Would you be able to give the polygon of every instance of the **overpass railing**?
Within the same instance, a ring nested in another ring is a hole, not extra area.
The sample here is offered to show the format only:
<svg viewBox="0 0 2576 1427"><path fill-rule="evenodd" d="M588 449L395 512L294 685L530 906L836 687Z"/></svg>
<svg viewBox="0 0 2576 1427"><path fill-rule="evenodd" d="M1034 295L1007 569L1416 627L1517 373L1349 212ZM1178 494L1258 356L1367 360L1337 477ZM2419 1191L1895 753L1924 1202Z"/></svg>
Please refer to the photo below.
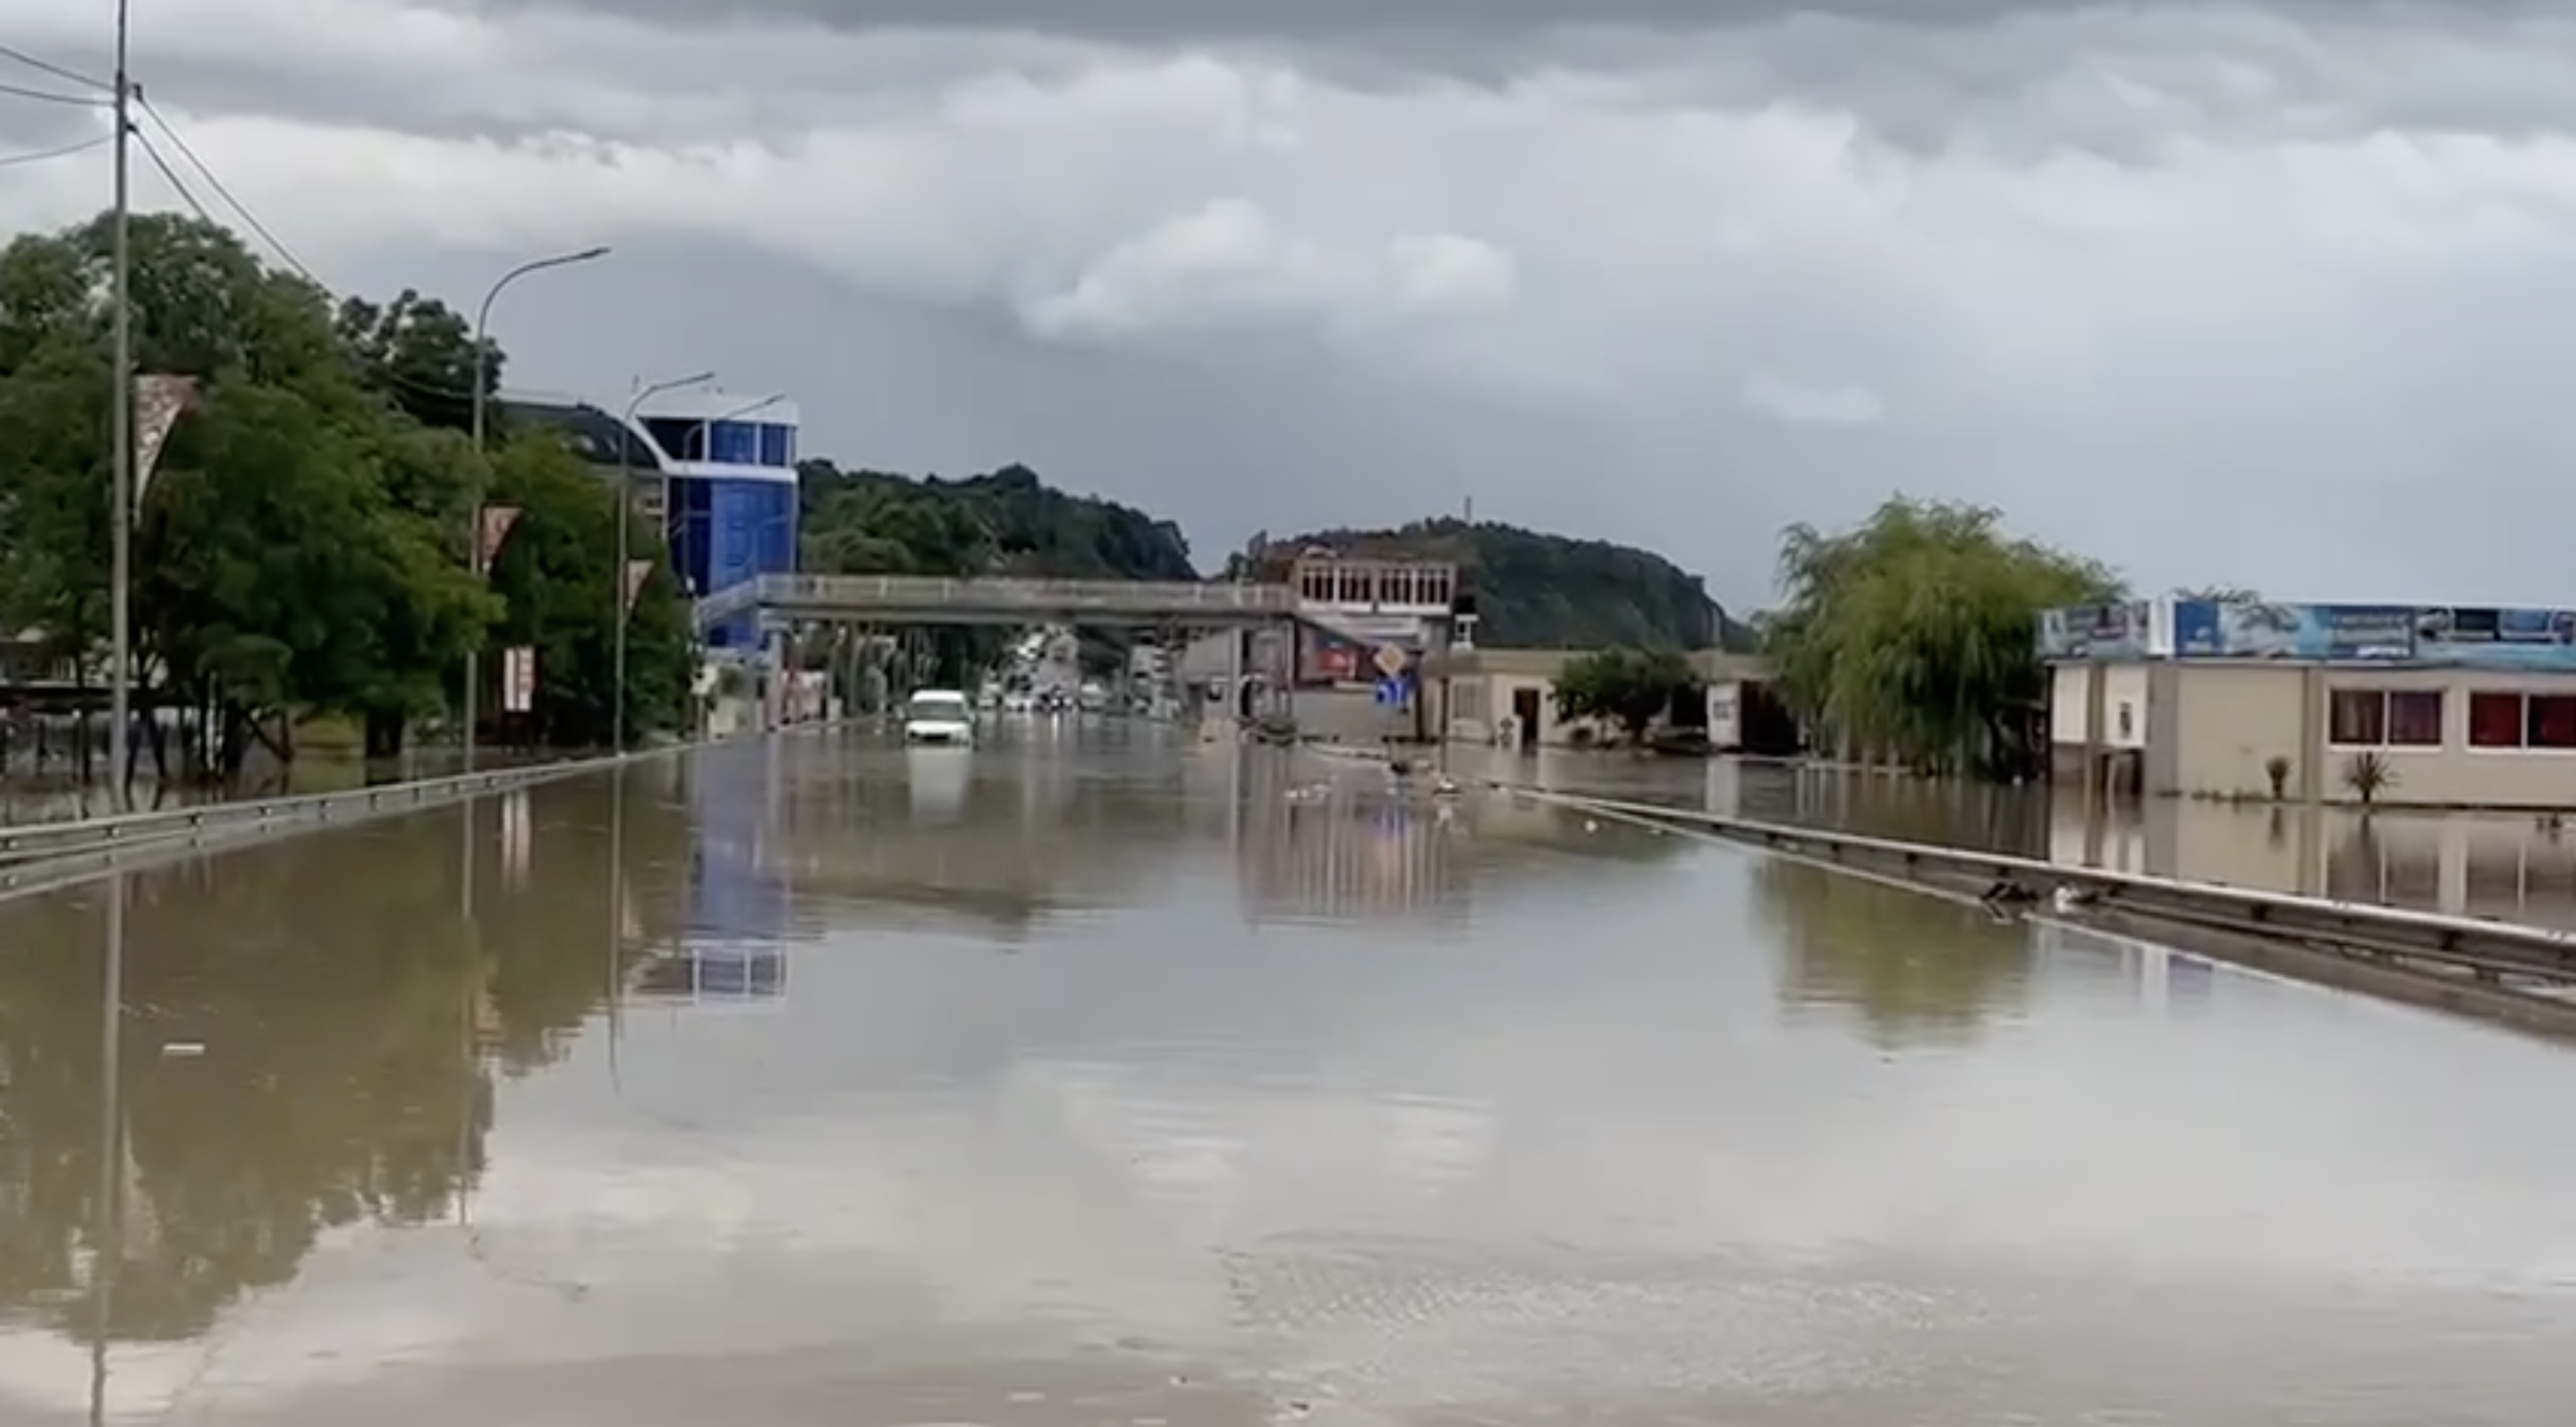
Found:
<svg viewBox="0 0 2576 1427"><path fill-rule="evenodd" d="M881 575L766 575L738 584L697 601L695 618L703 628L756 610L929 611L1045 615L1300 616L1303 606L1294 589L1285 585L1003 578L954 578Z"/></svg>

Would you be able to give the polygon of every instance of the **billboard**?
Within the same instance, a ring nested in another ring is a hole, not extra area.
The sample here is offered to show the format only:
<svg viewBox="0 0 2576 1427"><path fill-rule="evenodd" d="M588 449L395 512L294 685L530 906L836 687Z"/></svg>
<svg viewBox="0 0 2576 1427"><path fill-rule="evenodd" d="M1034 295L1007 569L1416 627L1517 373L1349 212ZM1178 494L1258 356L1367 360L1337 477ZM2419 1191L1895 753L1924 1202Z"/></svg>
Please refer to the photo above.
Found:
<svg viewBox="0 0 2576 1427"><path fill-rule="evenodd" d="M2149 605L2140 601L2052 609L2041 612L2037 631L2039 656L2044 660L2089 659L2135 659L2148 655Z"/></svg>
<svg viewBox="0 0 2576 1427"><path fill-rule="evenodd" d="M2175 657L2270 659L2343 662L2402 662L2425 665L2501 669L2576 670L2576 610L2492 607L2234 602L2178 599L2171 601L2171 652Z"/></svg>
<svg viewBox="0 0 2576 1427"><path fill-rule="evenodd" d="M1361 648L1353 641L1319 631L1304 631L1300 636L1301 669L1300 678L1303 683L1348 683L1361 679Z"/></svg>

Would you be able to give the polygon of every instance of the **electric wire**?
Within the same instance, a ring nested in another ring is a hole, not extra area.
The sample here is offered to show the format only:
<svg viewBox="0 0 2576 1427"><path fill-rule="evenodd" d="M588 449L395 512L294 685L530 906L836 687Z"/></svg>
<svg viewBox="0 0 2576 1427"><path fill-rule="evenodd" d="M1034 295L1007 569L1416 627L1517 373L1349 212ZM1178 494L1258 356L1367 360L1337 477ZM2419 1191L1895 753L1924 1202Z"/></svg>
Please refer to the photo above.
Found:
<svg viewBox="0 0 2576 1427"><path fill-rule="evenodd" d="M0 95L35 101L102 109L112 104L112 99L86 95L72 95L0 82Z"/></svg>
<svg viewBox="0 0 2576 1427"><path fill-rule="evenodd" d="M0 167L10 167L41 162L74 155L104 146L113 139L113 133L107 133L48 149L8 155L0 155Z"/></svg>
<svg viewBox="0 0 2576 1427"><path fill-rule="evenodd" d="M103 79L88 75L12 46L0 44L0 58L11 60L51 76L84 86L113 93L113 85Z"/></svg>
<svg viewBox="0 0 2576 1427"><path fill-rule="evenodd" d="M291 271L328 296L333 290L231 189L160 110L138 92L135 108L149 119L203 185ZM199 218L211 224L227 227L209 211L138 124L134 134L151 161ZM388 367L380 374L393 384L423 396L458 402L470 401L470 392L428 382Z"/></svg>

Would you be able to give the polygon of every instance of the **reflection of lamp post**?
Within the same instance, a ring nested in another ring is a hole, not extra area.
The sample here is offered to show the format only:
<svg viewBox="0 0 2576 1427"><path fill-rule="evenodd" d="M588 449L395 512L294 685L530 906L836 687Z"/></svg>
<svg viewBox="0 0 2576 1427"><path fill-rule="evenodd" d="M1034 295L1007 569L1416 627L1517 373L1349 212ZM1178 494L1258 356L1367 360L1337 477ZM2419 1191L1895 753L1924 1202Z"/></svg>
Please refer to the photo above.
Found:
<svg viewBox="0 0 2576 1427"><path fill-rule="evenodd" d="M713 381L715 373L708 371L642 386L628 403L619 428L619 468L616 497L616 561L611 593L615 608L612 723L615 752L624 754L627 744L625 713L628 643L627 636L632 503L632 470L633 428L641 405L660 393Z"/></svg>
<svg viewBox="0 0 2576 1427"><path fill-rule="evenodd" d="M622 939L626 891L624 835L625 809L624 785L628 774L627 766L619 763L611 769L612 788L609 896L607 915L608 979L607 983L608 1065L612 1087L622 1100L622 1083L619 1072L619 1045L622 1038L622 1004L626 989L623 976Z"/></svg>
<svg viewBox="0 0 2576 1427"><path fill-rule="evenodd" d="M124 1259L123 1207L124 1167L121 1081L124 955L127 876L119 871L108 878L105 942L102 977L101 1070L102 1091L98 1146L98 1184L94 1209L98 1221L94 1231L95 1250L90 1287L93 1297L90 1402L90 1422L104 1423L113 1286Z"/></svg>
<svg viewBox="0 0 2576 1427"><path fill-rule="evenodd" d="M485 447L489 355L485 334L491 309L502 292L517 279L540 271L588 262L608 255L611 250L604 245L527 261L507 271L491 285L479 306L474 327L470 403L471 438L478 456L468 508L470 567L478 577L484 573L483 484L479 459ZM476 742L478 649L468 649L463 696L463 771L474 772Z"/></svg>

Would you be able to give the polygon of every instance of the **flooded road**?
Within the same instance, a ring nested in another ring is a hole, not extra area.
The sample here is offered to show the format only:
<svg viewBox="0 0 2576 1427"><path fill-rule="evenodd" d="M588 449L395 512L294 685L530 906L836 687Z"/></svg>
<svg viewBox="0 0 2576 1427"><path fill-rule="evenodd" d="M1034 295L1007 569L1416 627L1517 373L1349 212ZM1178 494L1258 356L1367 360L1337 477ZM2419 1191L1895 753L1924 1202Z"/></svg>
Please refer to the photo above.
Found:
<svg viewBox="0 0 2576 1427"><path fill-rule="evenodd" d="M1038 1427L1566 1422L1821 1427L2113 1424L2560 1424L2576 1352L2576 1056L2469 1024L2252 976L2073 930L2019 924L1696 839L1645 834L1479 794L1446 808L1392 794L1377 771L1103 731L920 753L814 738L732 747L481 805L298 839L127 879L120 1014L108 1014L104 888L0 907L0 1422L232 1424L1021 1424Z"/></svg>
<svg viewBox="0 0 2576 1427"><path fill-rule="evenodd" d="M2077 788L1940 782L1844 769L1733 760L1682 760L1617 753L1549 751L1530 758L1478 749L1452 749L1447 760L1457 774L1695 808L1743 819L1836 828L1892 839L1972 848L2132 873L2576 930L2576 834L2562 817L2521 813L2383 809L2366 816L2353 808L2175 798L2131 799L2088 811Z"/></svg>

